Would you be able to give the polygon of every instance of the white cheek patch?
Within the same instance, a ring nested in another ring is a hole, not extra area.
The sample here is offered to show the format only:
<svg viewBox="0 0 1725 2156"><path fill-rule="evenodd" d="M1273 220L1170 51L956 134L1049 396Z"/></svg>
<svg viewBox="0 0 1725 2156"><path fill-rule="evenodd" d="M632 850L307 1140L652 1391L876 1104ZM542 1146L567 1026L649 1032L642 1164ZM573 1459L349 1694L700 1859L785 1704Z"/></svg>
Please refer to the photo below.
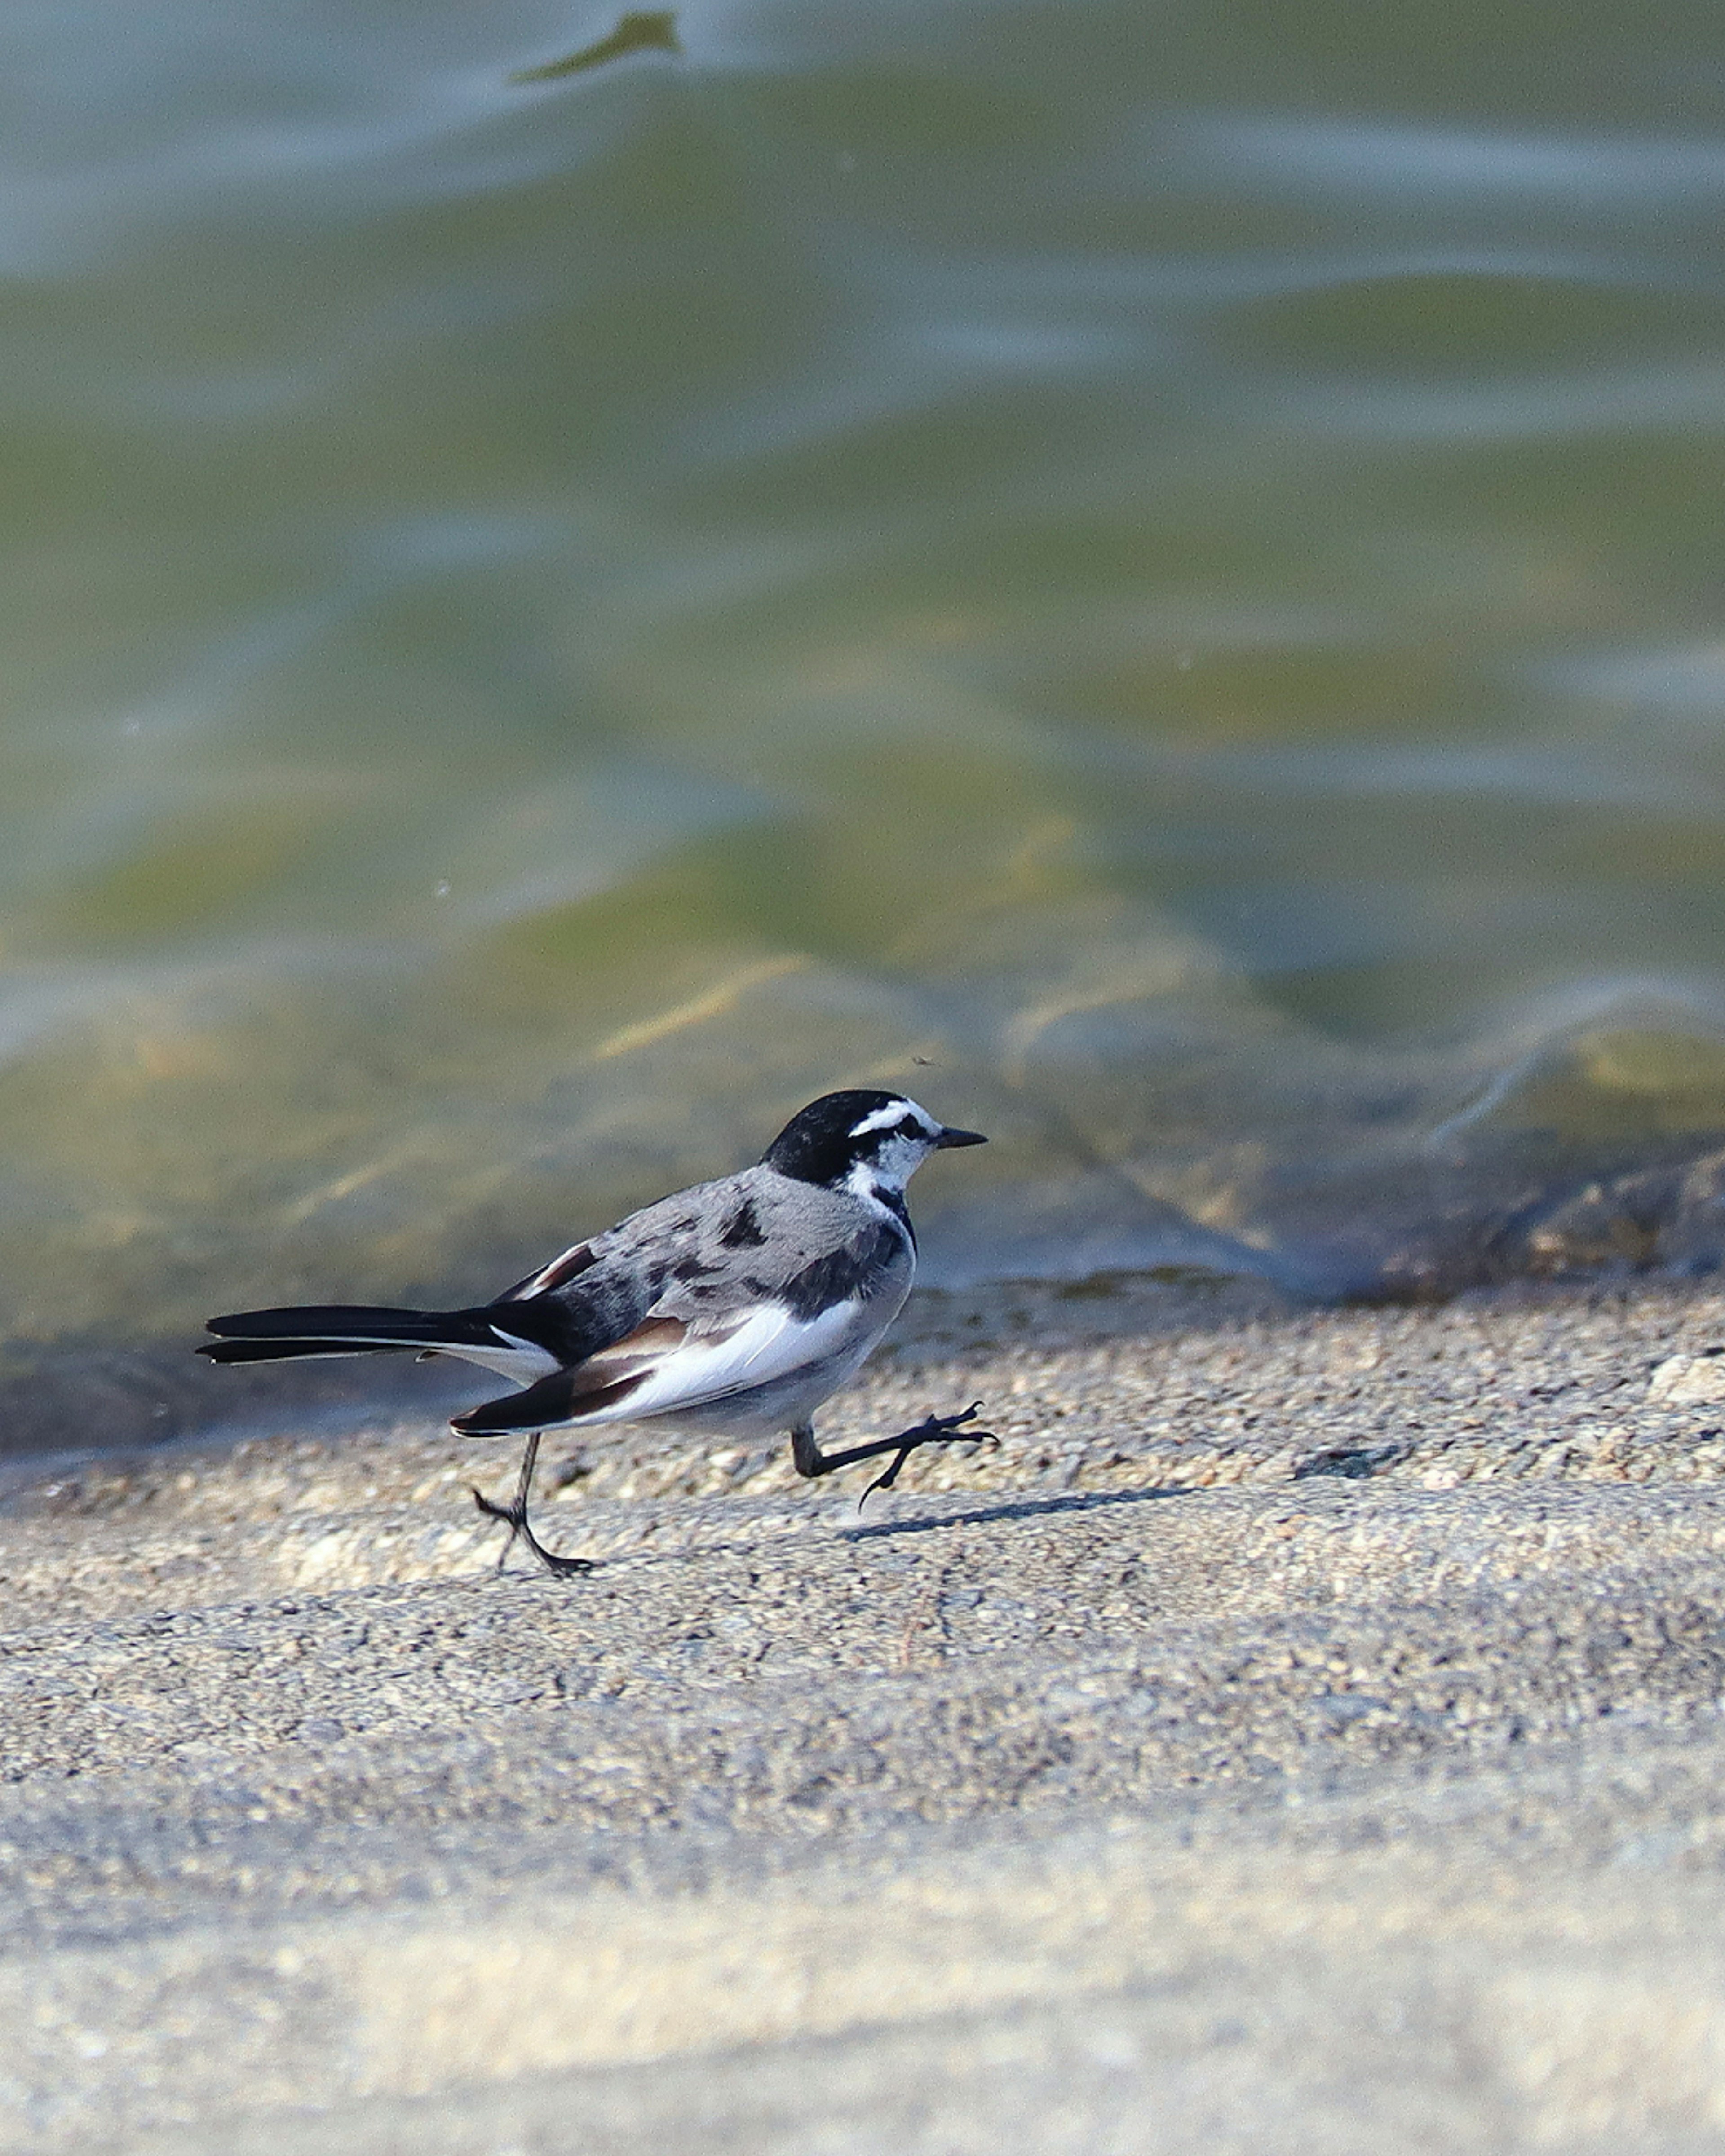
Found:
<svg viewBox="0 0 1725 2156"><path fill-rule="evenodd" d="M897 1218L903 1202L903 1192L911 1173L927 1155L927 1147L907 1141L900 1146L883 1148L883 1156L874 1161L857 1163L843 1179L842 1187L863 1199L883 1205Z"/></svg>
<svg viewBox="0 0 1725 2156"><path fill-rule="evenodd" d="M876 1176L882 1181L901 1188L925 1157L929 1148L926 1142L907 1137L889 1140L880 1149L875 1163Z"/></svg>

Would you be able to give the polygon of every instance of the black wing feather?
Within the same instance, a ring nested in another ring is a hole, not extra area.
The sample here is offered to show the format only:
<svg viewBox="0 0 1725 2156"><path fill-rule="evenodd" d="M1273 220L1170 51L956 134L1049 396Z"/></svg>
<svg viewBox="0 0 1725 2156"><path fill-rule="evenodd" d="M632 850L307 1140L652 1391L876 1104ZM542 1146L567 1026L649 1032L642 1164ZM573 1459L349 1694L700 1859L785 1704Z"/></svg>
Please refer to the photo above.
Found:
<svg viewBox="0 0 1725 2156"><path fill-rule="evenodd" d="M462 1434L472 1435L526 1434L558 1426L620 1402L644 1383L649 1371L636 1371L595 1385L591 1373L577 1369L556 1371L521 1390L507 1394L453 1419L452 1427Z"/></svg>

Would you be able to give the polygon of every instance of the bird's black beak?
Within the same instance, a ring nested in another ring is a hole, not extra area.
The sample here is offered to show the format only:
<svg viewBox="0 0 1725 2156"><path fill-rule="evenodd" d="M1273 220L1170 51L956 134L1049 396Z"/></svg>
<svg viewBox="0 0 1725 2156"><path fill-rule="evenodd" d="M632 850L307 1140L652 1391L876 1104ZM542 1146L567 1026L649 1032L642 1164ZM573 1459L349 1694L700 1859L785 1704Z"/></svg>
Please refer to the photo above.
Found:
<svg viewBox="0 0 1725 2156"><path fill-rule="evenodd" d="M988 1142L983 1133L947 1127L943 1128L935 1142L937 1150L978 1145Z"/></svg>

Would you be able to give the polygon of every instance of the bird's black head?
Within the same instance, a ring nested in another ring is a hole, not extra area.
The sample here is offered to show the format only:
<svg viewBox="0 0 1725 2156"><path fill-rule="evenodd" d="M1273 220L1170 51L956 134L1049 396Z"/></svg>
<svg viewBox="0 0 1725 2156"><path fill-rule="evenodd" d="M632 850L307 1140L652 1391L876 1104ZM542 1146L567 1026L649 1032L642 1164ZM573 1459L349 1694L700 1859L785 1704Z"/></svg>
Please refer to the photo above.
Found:
<svg viewBox="0 0 1725 2156"><path fill-rule="evenodd" d="M798 1180L835 1188L860 1175L877 1188L901 1193L916 1168L933 1150L984 1142L982 1134L943 1126L916 1102L895 1093L868 1089L853 1089L825 1095L804 1108L786 1126L763 1157L764 1164Z"/></svg>

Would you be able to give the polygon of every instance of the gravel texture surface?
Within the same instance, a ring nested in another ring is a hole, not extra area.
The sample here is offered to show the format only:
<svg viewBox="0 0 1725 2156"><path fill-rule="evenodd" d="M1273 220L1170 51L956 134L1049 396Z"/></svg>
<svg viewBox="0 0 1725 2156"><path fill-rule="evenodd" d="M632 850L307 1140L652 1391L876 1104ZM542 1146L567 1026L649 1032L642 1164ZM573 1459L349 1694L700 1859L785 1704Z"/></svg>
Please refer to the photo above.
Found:
<svg viewBox="0 0 1725 2156"><path fill-rule="evenodd" d="M547 1443L543 1533L602 1563L572 1585L492 1563L500 1541L464 1487L506 1488L512 1452L423 1423L345 1434L256 1430L199 1447L16 1466L0 1502L8 1628L0 1639L0 2149L284 2152L819 2151L1717 2149L1725 2137L1725 1302L1707 1286L1515 1292L1427 1308L1307 1311L1243 1285L1192 1281L927 1299L822 1434L843 1443L982 1397L999 1450L922 1455L858 1517L860 1476L804 1486L780 1454L643 1432Z"/></svg>

